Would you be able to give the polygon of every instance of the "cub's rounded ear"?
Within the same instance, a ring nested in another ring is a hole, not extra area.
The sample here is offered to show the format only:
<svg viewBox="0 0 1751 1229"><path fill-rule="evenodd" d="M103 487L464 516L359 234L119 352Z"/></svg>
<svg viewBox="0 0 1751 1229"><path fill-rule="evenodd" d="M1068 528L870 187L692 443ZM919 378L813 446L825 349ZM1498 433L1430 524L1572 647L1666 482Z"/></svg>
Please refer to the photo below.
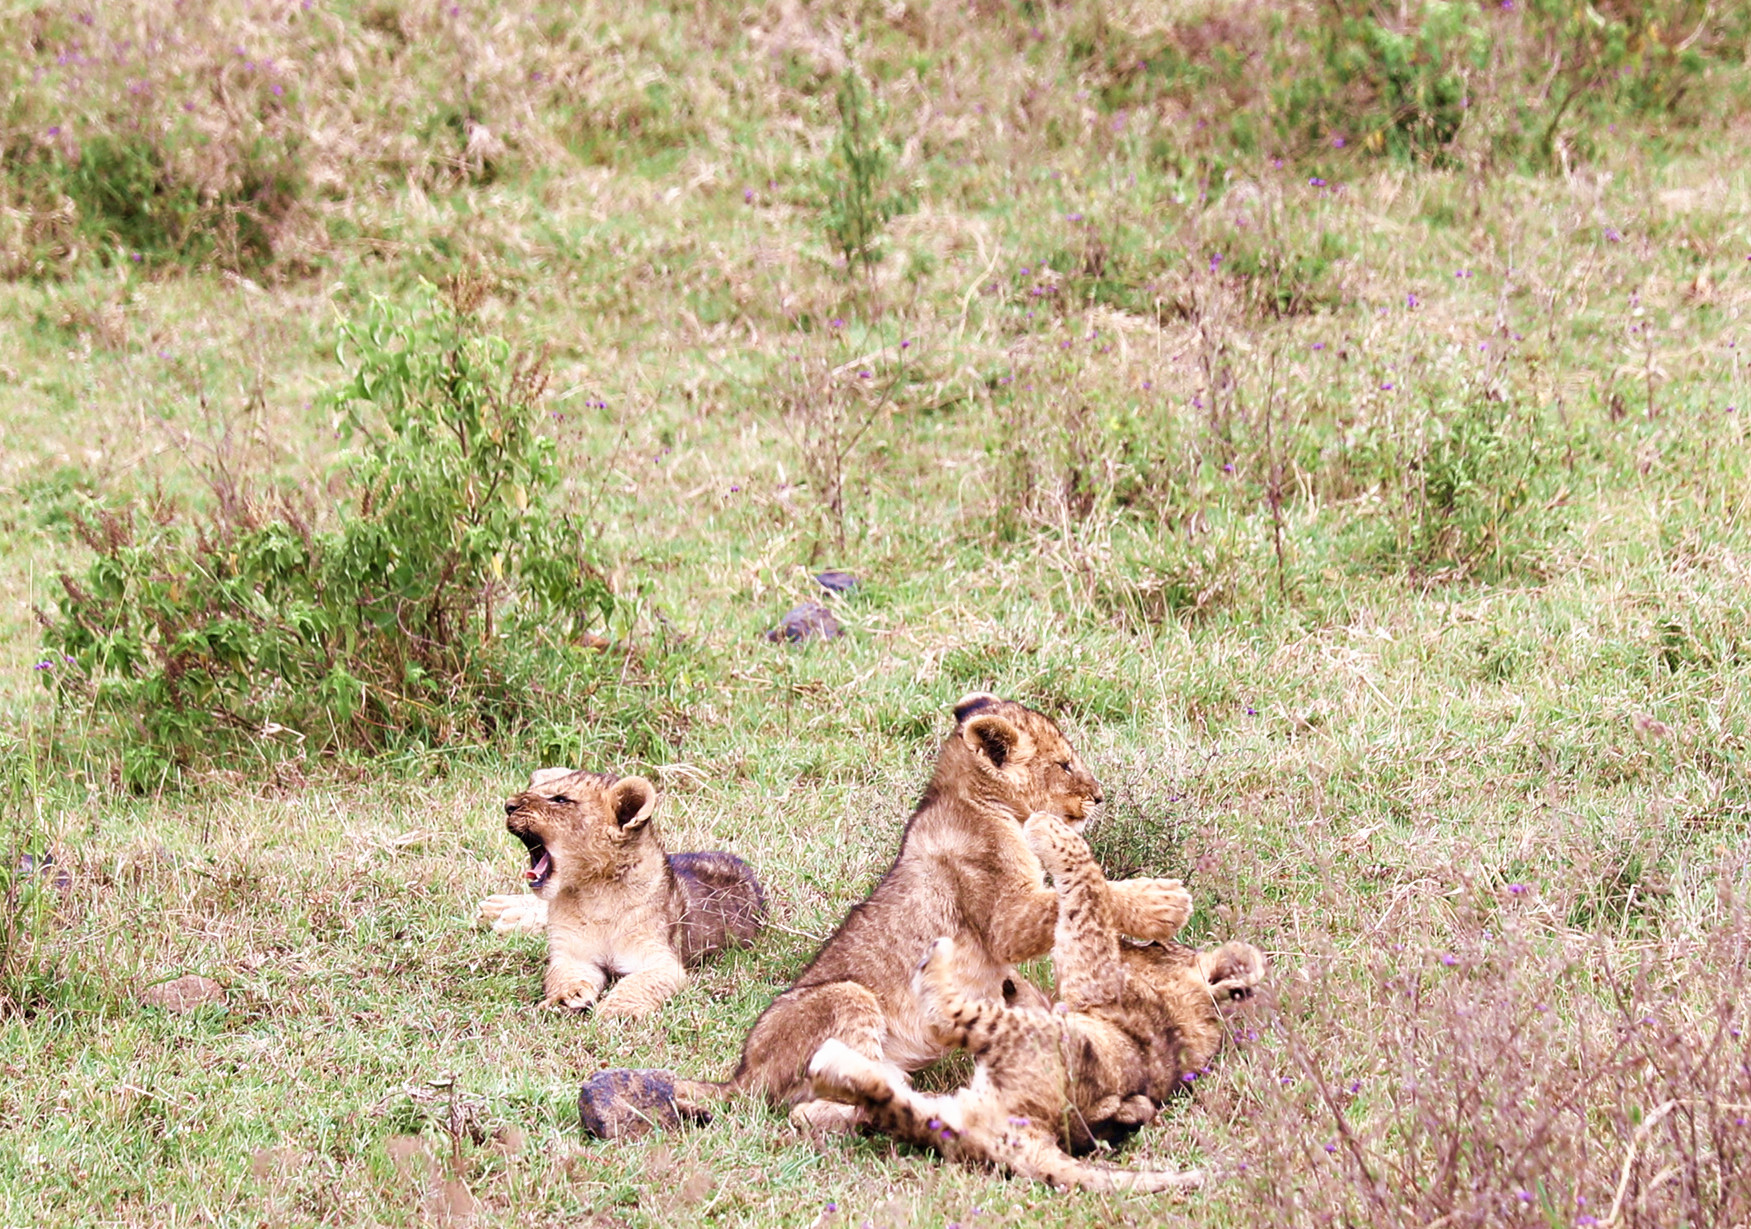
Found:
<svg viewBox="0 0 1751 1229"><path fill-rule="evenodd" d="M982 692L973 692L964 696L954 705L953 714L958 723L966 721L969 716L987 707L1002 703L1000 698L990 693Z"/></svg>
<svg viewBox="0 0 1751 1229"><path fill-rule="evenodd" d="M630 831L646 823L653 813L657 802L656 788L646 779L636 776L618 779L607 791L606 800L609 812L617 826L624 831Z"/></svg>
<svg viewBox="0 0 1751 1229"><path fill-rule="evenodd" d="M575 775L577 770L571 768L553 767L536 769L531 775L526 790L532 792L551 782Z"/></svg>
<svg viewBox="0 0 1751 1229"><path fill-rule="evenodd" d="M1024 733L1010 721L994 713L982 713L974 716L962 726L962 737L970 749L989 760L993 767L1000 768L1013 759L1024 758L1031 750L1031 744Z"/></svg>

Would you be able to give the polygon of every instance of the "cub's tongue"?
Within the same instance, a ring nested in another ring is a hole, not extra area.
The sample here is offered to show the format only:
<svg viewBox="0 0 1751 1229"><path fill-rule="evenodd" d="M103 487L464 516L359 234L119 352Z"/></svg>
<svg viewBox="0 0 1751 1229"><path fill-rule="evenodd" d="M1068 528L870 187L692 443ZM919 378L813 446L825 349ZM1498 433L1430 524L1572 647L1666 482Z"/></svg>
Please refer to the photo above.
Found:
<svg viewBox="0 0 1751 1229"><path fill-rule="evenodd" d="M524 872L526 880L530 882L538 882L546 877L550 869L550 861L549 856L544 850L537 862L529 869Z"/></svg>

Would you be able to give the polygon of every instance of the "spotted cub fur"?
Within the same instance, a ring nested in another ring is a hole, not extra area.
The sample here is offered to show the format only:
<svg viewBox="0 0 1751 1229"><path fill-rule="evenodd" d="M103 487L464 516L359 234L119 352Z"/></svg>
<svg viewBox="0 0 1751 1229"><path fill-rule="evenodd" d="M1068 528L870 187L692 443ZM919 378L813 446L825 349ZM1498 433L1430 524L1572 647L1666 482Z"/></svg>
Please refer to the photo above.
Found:
<svg viewBox="0 0 1751 1229"><path fill-rule="evenodd" d="M1215 1055L1223 1034L1217 1004L1246 994L1263 976L1266 961L1256 948L1236 941L1203 953L1173 943L1127 944L1118 937L1110 888L1082 838L1056 816L1038 812L1028 819L1023 836L1052 878L1059 898L1053 952L1060 1001L1054 1010L1006 1004L990 996L971 994L956 973L956 943L951 937L936 940L916 975L917 994L930 1021L973 1055L977 1067L970 1085L950 1095L917 1093L897 1065L872 1060L834 1039L817 1049L809 1068L815 1095L861 1107L864 1121L878 1130L963 1162L997 1166L1053 1185L1111 1191L1155 1191L1198 1185L1200 1173L1130 1171L1089 1164L1075 1158L1101 1145L1121 1142L1154 1118L1162 1101Z"/></svg>
<svg viewBox="0 0 1751 1229"><path fill-rule="evenodd" d="M528 789L506 801L507 829L528 847L530 896L500 895L482 900L476 919L498 931L546 930L549 948L543 995L548 1005L580 1010L594 1006L598 1018L641 1017L657 1007L684 984L686 968L723 949L752 942L761 928L765 909L762 889L744 861L723 852L666 854L655 830L656 790L647 779L544 768L532 776ZM604 995L611 979L619 982Z"/></svg>

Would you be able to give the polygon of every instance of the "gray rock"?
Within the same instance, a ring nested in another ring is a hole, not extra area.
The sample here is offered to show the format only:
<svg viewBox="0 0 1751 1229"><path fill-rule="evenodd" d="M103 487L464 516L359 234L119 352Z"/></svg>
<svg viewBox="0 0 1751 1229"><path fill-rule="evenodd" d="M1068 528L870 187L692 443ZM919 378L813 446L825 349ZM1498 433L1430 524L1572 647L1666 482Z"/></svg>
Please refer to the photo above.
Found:
<svg viewBox="0 0 1751 1229"><path fill-rule="evenodd" d="M671 1130L688 1121L709 1122L709 1115L683 1115L675 1103L674 1094L675 1073L660 1069L610 1069L599 1072L584 1082L579 1095L580 1126L584 1134L601 1139L633 1139L654 1130Z"/></svg>
<svg viewBox="0 0 1751 1229"><path fill-rule="evenodd" d="M854 574L840 570L829 570L815 575L814 579L825 590L834 594L848 594L861 587L861 580Z"/></svg>
<svg viewBox="0 0 1751 1229"><path fill-rule="evenodd" d="M158 1007L173 1014L184 1014L206 1005L223 1004L226 1000L225 991L219 983L211 979L192 974L148 987L138 996L144 1006Z"/></svg>
<svg viewBox="0 0 1751 1229"><path fill-rule="evenodd" d="M777 626L765 633L765 638L774 643L788 642L795 643L818 639L833 639L841 637L844 633L833 613L821 603L810 601L796 606L785 614Z"/></svg>

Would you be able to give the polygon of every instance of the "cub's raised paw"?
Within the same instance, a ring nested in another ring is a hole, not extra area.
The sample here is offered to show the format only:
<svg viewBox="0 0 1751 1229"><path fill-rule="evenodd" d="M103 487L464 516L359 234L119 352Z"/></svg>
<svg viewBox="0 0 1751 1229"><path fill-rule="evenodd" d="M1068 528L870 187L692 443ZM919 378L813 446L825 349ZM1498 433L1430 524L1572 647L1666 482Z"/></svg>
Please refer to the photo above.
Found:
<svg viewBox="0 0 1751 1229"><path fill-rule="evenodd" d="M1171 940L1187 922L1192 910L1191 896L1181 881L1176 879L1150 878L1121 881L1111 885L1119 906L1119 926L1126 933L1143 940Z"/></svg>

